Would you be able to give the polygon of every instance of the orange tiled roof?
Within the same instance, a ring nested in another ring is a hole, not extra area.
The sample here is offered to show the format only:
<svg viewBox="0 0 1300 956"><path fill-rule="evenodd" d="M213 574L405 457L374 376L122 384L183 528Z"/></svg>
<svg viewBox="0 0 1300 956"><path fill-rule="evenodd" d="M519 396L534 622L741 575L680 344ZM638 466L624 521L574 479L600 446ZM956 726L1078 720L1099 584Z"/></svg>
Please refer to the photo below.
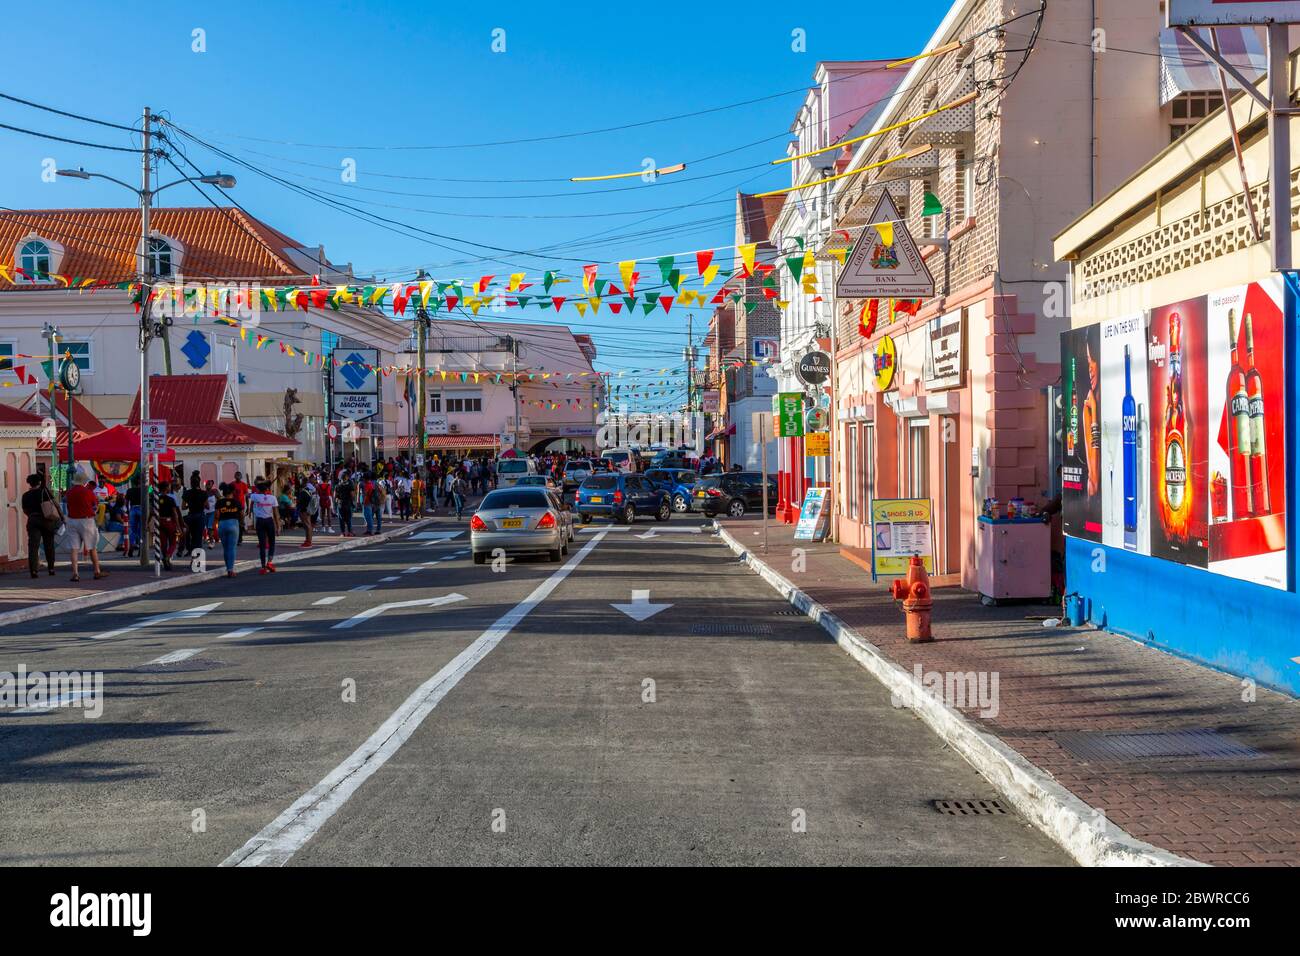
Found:
<svg viewBox="0 0 1300 956"><path fill-rule="evenodd" d="M277 230L235 208L158 208L151 212L151 230L177 241L185 248L180 270L191 279L282 281L286 284L305 278L284 251L302 245ZM12 269L18 242L33 233L62 245L66 253L57 271L68 276L115 282L130 280L136 276L140 213L136 208L97 208L0 211L0 264ZM0 290L33 288L32 284L13 285L0 278Z"/></svg>

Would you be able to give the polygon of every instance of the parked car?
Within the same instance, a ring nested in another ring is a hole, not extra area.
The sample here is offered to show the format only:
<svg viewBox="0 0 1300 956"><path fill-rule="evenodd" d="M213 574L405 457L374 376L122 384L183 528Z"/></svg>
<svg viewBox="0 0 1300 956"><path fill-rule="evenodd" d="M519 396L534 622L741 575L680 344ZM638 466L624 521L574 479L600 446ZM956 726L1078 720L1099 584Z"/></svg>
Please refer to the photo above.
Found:
<svg viewBox="0 0 1300 956"><path fill-rule="evenodd" d="M507 554L546 552L552 562L557 562L566 554L573 535L571 519L557 498L542 487L525 487L492 490L482 501L470 520L471 548L474 564L483 564L495 549L502 549Z"/></svg>
<svg viewBox="0 0 1300 956"><path fill-rule="evenodd" d="M670 450L657 453L650 461L649 468L692 469L698 469L698 458L691 454L678 450Z"/></svg>
<svg viewBox="0 0 1300 956"><path fill-rule="evenodd" d="M619 523L632 524L637 514L652 515L659 521L668 521L672 513L671 498L665 490L657 488L642 475L618 473L594 475L583 482L577 492L576 509L582 523L587 524L595 517L608 517Z"/></svg>
<svg viewBox="0 0 1300 956"><path fill-rule="evenodd" d="M638 455L636 451L626 448L612 448L602 452L600 457L608 462L611 470L625 473L637 471Z"/></svg>
<svg viewBox="0 0 1300 956"><path fill-rule="evenodd" d="M496 464L496 468L498 479L498 489L512 487L522 476L538 474L532 459L513 457L499 459Z"/></svg>
<svg viewBox="0 0 1300 956"><path fill-rule="evenodd" d="M657 487L661 488L669 493L673 509L676 513L685 513L691 510L693 485L701 478L696 471L688 468L652 468L645 472L644 477Z"/></svg>
<svg viewBox="0 0 1300 956"><path fill-rule="evenodd" d="M563 485L565 490L576 487L593 474L593 466L591 461L587 459L570 459L565 462L563 477Z"/></svg>
<svg viewBox="0 0 1300 956"><path fill-rule="evenodd" d="M614 470L610 461L603 457L589 459L592 467L592 474L604 473L608 473Z"/></svg>
<svg viewBox="0 0 1300 956"><path fill-rule="evenodd" d="M704 476L695 483L692 492L693 506L709 517L724 513L731 517L740 517L747 513L761 513L764 477L759 472L729 472L721 474ZM774 478L768 477L768 510L771 515L775 513L777 501L777 484Z"/></svg>

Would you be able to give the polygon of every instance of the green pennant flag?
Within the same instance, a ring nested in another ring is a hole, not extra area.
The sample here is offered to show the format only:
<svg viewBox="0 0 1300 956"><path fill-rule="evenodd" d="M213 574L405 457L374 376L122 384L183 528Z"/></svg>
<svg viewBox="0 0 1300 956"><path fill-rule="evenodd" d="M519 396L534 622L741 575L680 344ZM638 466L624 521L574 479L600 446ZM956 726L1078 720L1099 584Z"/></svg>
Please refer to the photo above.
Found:
<svg viewBox="0 0 1300 956"><path fill-rule="evenodd" d="M553 304L551 299L547 298L542 298L539 304L539 309L545 310L551 308Z"/></svg>
<svg viewBox="0 0 1300 956"><path fill-rule="evenodd" d="M432 312L437 313L445 304L445 300L440 297L434 297L431 299L432 307Z"/></svg>
<svg viewBox="0 0 1300 956"><path fill-rule="evenodd" d="M603 295L605 287L608 285L608 281L603 279L596 279L594 284L595 294L598 297Z"/></svg>
<svg viewBox="0 0 1300 956"><path fill-rule="evenodd" d="M636 305L636 295L629 295L622 299L630 312Z"/></svg>
<svg viewBox="0 0 1300 956"><path fill-rule="evenodd" d="M802 273L804 257L801 255L787 257L786 262L788 268L795 281L799 281Z"/></svg>
<svg viewBox="0 0 1300 956"><path fill-rule="evenodd" d="M927 191L924 195L922 216L936 215L941 213L945 210L939 199L931 192Z"/></svg>
<svg viewBox="0 0 1300 956"><path fill-rule="evenodd" d="M740 293L733 293L729 297L733 303L741 301L744 295Z"/></svg>
<svg viewBox="0 0 1300 956"><path fill-rule="evenodd" d="M647 301L642 304L643 311L645 315L651 314L657 306L657 303L653 301Z"/></svg>
<svg viewBox="0 0 1300 956"><path fill-rule="evenodd" d="M516 295L517 300L520 308L525 308L528 306L531 296Z"/></svg>
<svg viewBox="0 0 1300 956"><path fill-rule="evenodd" d="M555 271L545 271L543 283L545 291L549 293L550 290L555 281L556 275Z"/></svg>
<svg viewBox="0 0 1300 956"><path fill-rule="evenodd" d="M796 236L795 239L800 249L803 250L805 249L805 238L800 236Z"/></svg>
<svg viewBox="0 0 1300 956"><path fill-rule="evenodd" d="M681 279L681 270L673 269L666 278L667 283L671 286L675 293L680 291Z"/></svg>
<svg viewBox="0 0 1300 956"><path fill-rule="evenodd" d="M444 296L448 287L452 284L450 282L436 282L437 290L439 296Z"/></svg>
<svg viewBox="0 0 1300 956"><path fill-rule="evenodd" d="M754 309L758 306L759 302L745 302L744 307L747 315L752 313Z"/></svg>
<svg viewBox="0 0 1300 956"><path fill-rule="evenodd" d="M662 279L666 284L669 280L669 274L673 271L674 261L674 256L666 256L660 258L658 262L661 272Z"/></svg>
<svg viewBox="0 0 1300 956"><path fill-rule="evenodd" d="M53 379L53 360L47 360L40 363L40 366L48 381Z"/></svg>

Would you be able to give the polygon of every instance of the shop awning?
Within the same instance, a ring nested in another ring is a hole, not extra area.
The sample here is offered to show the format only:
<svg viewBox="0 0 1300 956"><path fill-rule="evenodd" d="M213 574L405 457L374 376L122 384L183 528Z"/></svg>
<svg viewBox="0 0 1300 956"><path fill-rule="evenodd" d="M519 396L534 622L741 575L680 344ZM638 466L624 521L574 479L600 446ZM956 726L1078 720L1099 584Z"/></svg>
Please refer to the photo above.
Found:
<svg viewBox="0 0 1300 956"><path fill-rule="evenodd" d="M732 424L716 430L706 436L705 441L711 441L720 438L734 435L736 432L736 426L733 422Z"/></svg>
<svg viewBox="0 0 1300 956"><path fill-rule="evenodd" d="M1165 105L1184 92L1220 92L1218 67L1174 27L1160 30L1159 43L1161 59L1160 76L1160 106ZM1220 27L1216 30L1222 56L1251 81L1256 81L1267 73L1267 57L1259 37L1252 27ZM1212 43L1209 29L1200 29L1199 33L1208 43ZM1237 85L1229 78L1229 92Z"/></svg>
<svg viewBox="0 0 1300 956"><path fill-rule="evenodd" d="M73 453L78 460L105 461L121 461L125 462L140 461L141 443L137 432L123 425L116 425L76 442L74 446ZM170 449L165 454L158 456L158 461L175 461L175 451Z"/></svg>

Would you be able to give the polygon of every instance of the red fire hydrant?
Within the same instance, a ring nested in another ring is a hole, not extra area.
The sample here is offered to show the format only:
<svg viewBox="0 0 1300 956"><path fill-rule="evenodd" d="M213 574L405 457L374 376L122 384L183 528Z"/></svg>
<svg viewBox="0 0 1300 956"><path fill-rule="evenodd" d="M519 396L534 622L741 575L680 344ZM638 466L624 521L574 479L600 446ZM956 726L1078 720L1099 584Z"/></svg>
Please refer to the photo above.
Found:
<svg viewBox="0 0 1300 956"><path fill-rule="evenodd" d="M927 642L933 640L931 632L931 612L933 603L927 574L921 556L913 555L910 560L906 579L893 581L891 588L893 597L901 601L906 618L906 629L907 637L910 642Z"/></svg>

